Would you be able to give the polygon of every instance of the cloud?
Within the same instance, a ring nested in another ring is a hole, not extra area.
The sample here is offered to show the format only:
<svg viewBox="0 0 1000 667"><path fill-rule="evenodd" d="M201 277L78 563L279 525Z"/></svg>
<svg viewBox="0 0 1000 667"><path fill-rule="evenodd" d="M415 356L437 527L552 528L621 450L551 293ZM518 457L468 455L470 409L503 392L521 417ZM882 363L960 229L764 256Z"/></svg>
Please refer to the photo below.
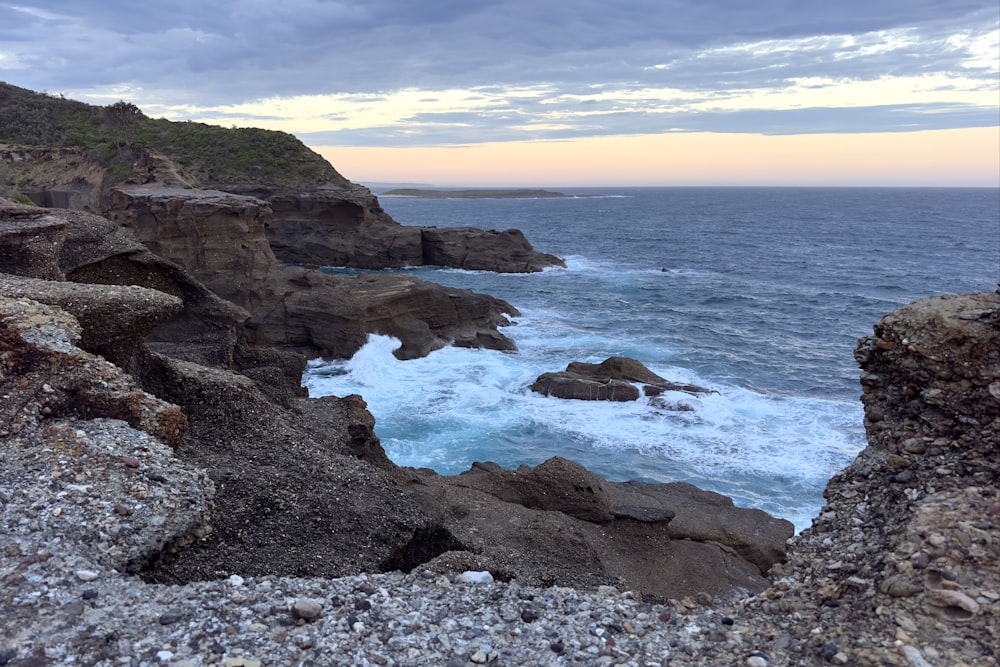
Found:
<svg viewBox="0 0 1000 667"><path fill-rule="evenodd" d="M1000 20L993 0L844 0L834 3L806 3L796 0L626 0L614 3L592 0L378 0L365 1L271 0L127 3L116 0L31 0L0 5L0 80L98 103L129 99L153 115L231 124L254 125L294 132L308 142L329 141L351 145L419 145L673 131L757 132L761 133L895 131L905 128L948 128L998 124L997 111Z"/></svg>

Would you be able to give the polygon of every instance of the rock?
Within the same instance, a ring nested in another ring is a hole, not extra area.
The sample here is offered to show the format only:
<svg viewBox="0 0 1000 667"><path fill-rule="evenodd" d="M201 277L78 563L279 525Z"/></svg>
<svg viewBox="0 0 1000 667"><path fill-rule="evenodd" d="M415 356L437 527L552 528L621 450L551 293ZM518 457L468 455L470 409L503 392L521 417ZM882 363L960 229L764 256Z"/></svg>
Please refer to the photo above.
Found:
<svg viewBox="0 0 1000 667"><path fill-rule="evenodd" d="M274 214L266 229L267 237L275 254L280 260L292 263L377 269L427 265L498 272L535 272L550 266L566 266L562 259L535 251L519 230L489 231L469 227L457 228L415 227L400 225L384 212L375 196L366 188L354 185L338 186L329 185L305 191L295 191L228 184L224 187L267 200Z"/></svg>
<svg viewBox="0 0 1000 667"><path fill-rule="evenodd" d="M899 648L905 658L909 667L934 667L923 656L919 649L913 646L908 645L904 645Z"/></svg>
<svg viewBox="0 0 1000 667"><path fill-rule="evenodd" d="M455 480L454 484L465 484L495 496L503 501L548 511L558 511L578 519L600 523L610 521L613 517L610 510L610 503L603 479L579 465L560 457L554 457L535 467L523 466L512 472L498 467L486 473L482 467L474 466Z"/></svg>
<svg viewBox="0 0 1000 667"><path fill-rule="evenodd" d="M487 571L466 571L461 574L459 578L463 583L480 584L492 584L494 579L491 573Z"/></svg>
<svg viewBox="0 0 1000 667"><path fill-rule="evenodd" d="M295 618L310 621L316 619L320 614L322 610L322 605L313 600L305 598L300 598L293 603L291 610L292 614Z"/></svg>
<svg viewBox="0 0 1000 667"><path fill-rule="evenodd" d="M77 416L89 418L104 417L123 420L171 445L178 444L187 431L187 418L179 408L145 392L116 366L77 347L82 328L77 320L64 311L29 299L29 294L57 303L65 299L86 313L90 304L107 319L119 322L98 325L98 329L114 336L129 327L121 322L135 322L128 314L118 319L110 314L120 308L128 310L135 299L144 303L148 291L138 288L122 291L109 290L108 303L100 301L101 290L65 283L0 275L0 315L4 325L0 332L0 349L17 350L17 356L6 359L9 367L23 369L16 384L4 368L0 385L8 396L18 395L18 400L5 400L0 406L0 422L10 424L26 419L24 401L32 400L31 419ZM78 296L75 302L62 288L73 287L69 294ZM45 291L48 286L54 287L54 295ZM174 305L174 301L166 301L167 309Z"/></svg>
<svg viewBox="0 0 1000 667"><path fill-rule="evenodd" d="M162 625L171 625L181 621L184 617L184 612L181 610L171 610L160 615L157 620Z"/></svg>
<svg viewBox="0 0 1000 667"><path fill-rule="evenodd" d="M30 276L47 280L63 280L64 276L59 266L59 251L66 237L66 224L54 216L46 215L34 207L23 206L1 199L0 204L5 213L0 222L0 273Z"/></svg>
<svg viewBox="0 0 1000 667"><path fill-rule="evenodd" d="M571 362L564 371L542 373L530 387L535 392L559 398L587 400L636 401L641 395L656 396L668 391L674 391L696 394L711 393L708 389L694 385L672 383L659 376L634 359L622 357L611 357L598 364Z"/></svg>
<svg viewBox="0 0 1000 667"><path fill-rule="evenodd" d="M953 621L967 621L980 612L980 605L972 598L957 590L941 589L933 589L927 592L927 599L929 603L938 607L947 618Z"/></svg>
<svg viewBox="0 0 1000 667"><path fill-rule="evenodd" d="M418 470L403 470L396 474L406 493L443 527L436 539L450 549L473 553L474 558L459 558L449 552L450 561L463 570L470 561L502 580L514 577L527 584L597 587L603 585L620 586L655 599L707 593L717 595L737 587L758 591L766 584L761 572L783 557L784 541L792 534L791 524L768 517L762 512L726 506L718 494L703 496L702 516L693 514L700 498L689 493L658 494L647 489L666 485L607 482L573 463L556 457L533 469L525 466L511 472L489 463L476 463L470 471L452 478ZM717 522L717 516L725 517L714 534L706 527L700 535L679 533L687 539L671 539L674 509L692 512L690 523ZM666 507L666 498L686 500ZM442 556L433 562L440 566L447 565ZM745 560L740 551L756 561Z"/></svg>

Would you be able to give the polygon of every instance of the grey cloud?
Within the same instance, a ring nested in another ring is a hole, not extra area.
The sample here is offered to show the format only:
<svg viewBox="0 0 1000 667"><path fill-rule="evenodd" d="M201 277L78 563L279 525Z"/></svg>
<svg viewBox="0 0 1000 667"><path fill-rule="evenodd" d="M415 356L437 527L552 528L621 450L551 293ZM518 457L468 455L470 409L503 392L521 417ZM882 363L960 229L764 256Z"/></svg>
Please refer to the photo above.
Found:
<svg viewBox="0 0 1000 667"><path fill-rule="evenodd" d="M404 88L421 88L433 99L435 89L479 88L482 97L536 85L551 91L550 98L589 94L597 90L639 90L646 87L667 87L703 93L707 98L726 90L780 88L793 79L815 77L862 79L956 71L969 54L944 38L960 29L983 30L997 27L995 0L841 0L837 2L714 0L575 0L379 0L334 2L322 0L212 0L139 3L116 0L37 0L27 12L0 4L0 59L0 79L39 90L79 91L122 83L142 87L140 103L218 106L277 96L342 93L376 94ZM885 52L871 52L864 43L848 45L838 36L899 27L911 27L920 38ZM474 116L484 128L483 118L507 113L506 122L524 122L552 110L535 98L511 98L508 108L486 110ZM729 47L746 41L791 38L813 38L804 48L747 55ZM562 109L618 111L614 102L561 100ZM337 135L412 141L391 127ZM630 101L629 124L645 124L644 110L654 102ZM895 116L855 114L857 122L894 127ZM417 137L446 140L446 128L416 128ZM996 86L996 71L965 71L965 75L982 76L984 86ZM771 127L762 111L755 127L746 114L741 122L759 132ZM698 115L699 122L731 123L730 116ZM575 121L580 132L592 130L594 118ZM497 128L482 130L481 136L511 136ZM968 122L966 113L948 115L954 125ZM22 69L4 69L5 63L23 63ZM651 123L661 116L650 107Z"/></svg>
<svg viewBox="0 0 1000 667"><path fill-rule="evenodd" d="M548 129L519 127L529 116L514 114L512 119L489 119L479 115L441 114L420 114L403 126L389 126L327 132L299 133L298 137L311 146L426 146L441 143L468 144L491 141L557 140L593 136L628 134L658 134L688 132L747 133L775 135L830 133L889 132L942 129L952 127L991 127L998 123L996 111L964 105L887 105L875 107L827 108L706 112L669 112L648 110L625 113L610 113L567 128Z"/></svg>

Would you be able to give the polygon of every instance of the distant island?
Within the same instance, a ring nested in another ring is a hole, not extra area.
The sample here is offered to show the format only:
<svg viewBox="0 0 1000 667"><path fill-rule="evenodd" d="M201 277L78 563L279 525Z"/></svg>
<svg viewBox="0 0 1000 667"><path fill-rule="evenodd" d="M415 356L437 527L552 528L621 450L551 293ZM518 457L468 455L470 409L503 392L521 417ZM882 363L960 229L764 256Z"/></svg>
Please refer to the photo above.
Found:
<svg viewBox="0 0 1000 667"><path fill-rule="evenodd" d="M458 190L444 190L409 188L395 188L379 194L380 197L409 197L432 198L550 198L567 197L567 194L541 189L480 189Z"/></svg>

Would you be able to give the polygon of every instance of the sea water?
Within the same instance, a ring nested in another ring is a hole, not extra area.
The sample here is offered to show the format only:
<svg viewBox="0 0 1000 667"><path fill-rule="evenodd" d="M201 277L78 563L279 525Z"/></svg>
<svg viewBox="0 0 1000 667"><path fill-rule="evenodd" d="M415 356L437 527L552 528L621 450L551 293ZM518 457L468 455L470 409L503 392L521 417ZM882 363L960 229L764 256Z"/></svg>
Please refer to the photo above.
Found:
<svg viewBox="0 0 1000 667"><path fill-rule="evenodd" d="M1000 277L1000 190L988 189L774 188L594 188L562 191L575 196L555 199L444 199L382 198L381 204L400 224L521 229L537 249L564 257L568 266L531 274L500 274L422 267L406 271L425 280L484 292L509 301L521 312L504 331L519 346L516 353L446 347L422 359L399 361L392 354L399 341L376 335L350 360L310 363L304 382L312 395L362 394L376 420L376 430L389 457L400 465L432 468L447 475L465 471L474 461L493 461L508 468L539 463L555 455L571 459L611 480L684 481L728 495L740 506L759 508L806 528L823 504L822 491L829 477L849 463L865 443L855 347L883 314L915 299L934 294L994 290ZM632 404L546 398L527 389L542 372L563 370L570 361L598 362L612 355L633 357L670 381L702 385L716 392L706 395L670 394L671 410L643 398ZM353 272L330 266L332 273Z"/></svg>

